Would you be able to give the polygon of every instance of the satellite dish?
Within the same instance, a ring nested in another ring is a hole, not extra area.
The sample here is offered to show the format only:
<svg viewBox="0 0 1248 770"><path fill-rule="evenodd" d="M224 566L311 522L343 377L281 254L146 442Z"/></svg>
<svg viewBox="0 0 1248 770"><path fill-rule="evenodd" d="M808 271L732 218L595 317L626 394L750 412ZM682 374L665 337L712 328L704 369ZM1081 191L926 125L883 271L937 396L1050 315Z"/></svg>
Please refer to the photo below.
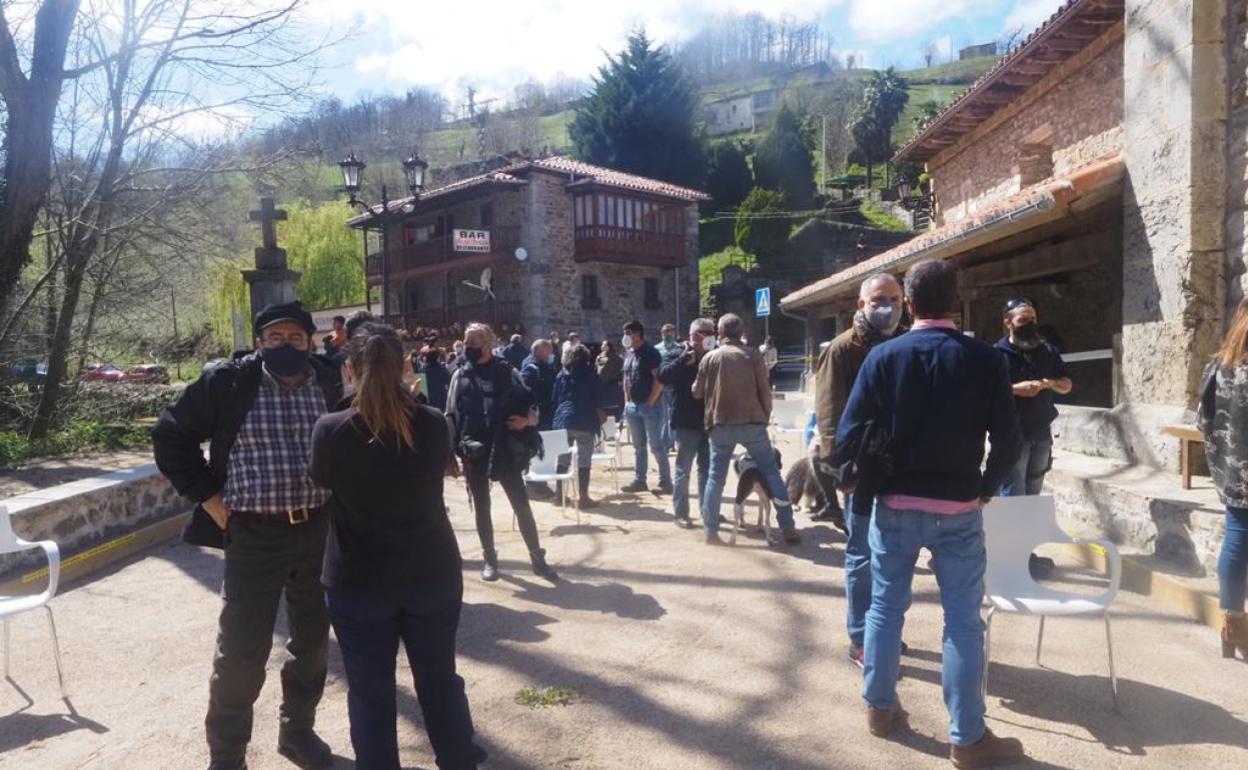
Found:
<svg viewBox="0 0 1248 770"><path fill-rule="evenodd" d="M492 290L492 272L491 268L487 267L482 272L480 278L480 282L475 284L467 280L461 282L468 287L484 292L490 299L496 299Z"/></svg>
<svg viewBox="0 0 1248 770"><path fill-rule="evenodd" d="M528 256L527 250L523 247L517 247L514 253L514 255L517 260L522 262L527 260Z"/></svg>

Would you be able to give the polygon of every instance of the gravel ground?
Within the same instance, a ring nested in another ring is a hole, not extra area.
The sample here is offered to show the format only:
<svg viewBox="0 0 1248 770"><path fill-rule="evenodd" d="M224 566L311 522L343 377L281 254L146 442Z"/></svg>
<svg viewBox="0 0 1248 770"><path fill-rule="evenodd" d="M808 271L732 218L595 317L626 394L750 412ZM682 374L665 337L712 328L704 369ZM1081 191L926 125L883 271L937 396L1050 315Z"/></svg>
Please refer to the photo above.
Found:
<svg viewBox="0 0 1248 770"><path fill-rule="evenodd" d="M488 768L679 768L686 769L947 768L946 717L939 682L941 626L936 582L921 567L905 634L911 649L899 689L913 728L894 742L874 739L865 731L860 672L845 657L842 536L826 525L806 526L801 547L770 550L755 536L731 548L706 547L699 532L678 530L671 525L665 498L608 495L609 481L599 472L594 491L609 501L577 526L570 513L540 502L535 506L550 560L565 578L555 587L529 574L501 492L494 500L505 579L490 585L478 580L479 550L462 486L447 495L465 559L466 597L459 642L461 664L480 739L492 756ZM167 543L63 593L54 601L72 698L59 700L42 616L30 613L12 620L13 679L0 690L0 768L114 768L127 770L206 767L202 723L219 600L220 557L212 552ZM1248 768L1248 665L1219 659L1215 634L1139 597L1122 594L1114 614L1122 713L1112 712L1102 624L1098 620L1054 619L1046 629L1044 668L1034 664L1036 620L1003 615L995 623L988 721L997 734L1021 737L1033 759L1023 766L1050 768ZM249 755L252 770L293 768L275 751L283 627L279 627ZM331 672L317 727L341 757L338 767L352 767L340 654L331 640ZM434 767L405 663L400 661L400 738L407 767ZM569 705L532 708L515 702L523 687L570 687ZM1095 582L1073 569L1063 573L1072 585Z"/></svg>

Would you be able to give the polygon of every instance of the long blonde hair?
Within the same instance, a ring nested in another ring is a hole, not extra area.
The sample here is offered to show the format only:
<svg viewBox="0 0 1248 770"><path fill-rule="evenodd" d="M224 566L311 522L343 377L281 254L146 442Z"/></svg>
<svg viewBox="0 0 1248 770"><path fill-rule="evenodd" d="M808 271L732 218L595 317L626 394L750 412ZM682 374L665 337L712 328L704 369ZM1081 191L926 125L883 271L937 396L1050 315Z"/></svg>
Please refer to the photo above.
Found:
<svg viewBox="0 0 1248 770"><path fill-rule="evenodd" d="M1220 364L1227 367L1237 366L1242 363L1248 350L1248 297L1244 297L1240 302L1216 357Z"/></svg>
<svg viewBox="0 0 1248 770"><path fill-rule="evenodd" d="M360 417L371 436L380 442L395 436L403 444L414 450L415 443L411 425L411 418L416 406L414 399L403 386L404 351L402 343L392 326L378 323L364 323L351 337L349 345L349 360L352 372L359 382L354 404Z"/></svg>

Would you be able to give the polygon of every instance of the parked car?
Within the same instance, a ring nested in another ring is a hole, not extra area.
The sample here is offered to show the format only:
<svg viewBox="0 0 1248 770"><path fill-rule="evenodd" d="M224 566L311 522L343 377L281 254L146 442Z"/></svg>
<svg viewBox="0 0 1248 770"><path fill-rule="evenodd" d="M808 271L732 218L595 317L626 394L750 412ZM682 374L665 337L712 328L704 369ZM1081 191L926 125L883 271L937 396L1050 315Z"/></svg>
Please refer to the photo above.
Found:
<svg viewBox="0 0 1248 770"><path fill-rule="evenodd" d="M146 383L169 384L170 378L166 367L153 364L144 364L135 366L125 373L124 381L129 382Z"/></svg>
<svg viewBox="0 0 1248 770"><path fill-rule="evenodd" d="M13 381L26 383L28 386L37 387L41 385L46 381L47 373L47 364L32 358L22 358L11 363L9 367L9 376Z"/></svg>
<svg viewBox="0 0 1248 770"><path fill-rule="evenodd" d="M114 364L106 362L98 362L89 365L81 371L79 376L82 381L89 381L108 382L112 383L124 381L126 377L126 372Z"/></svg>

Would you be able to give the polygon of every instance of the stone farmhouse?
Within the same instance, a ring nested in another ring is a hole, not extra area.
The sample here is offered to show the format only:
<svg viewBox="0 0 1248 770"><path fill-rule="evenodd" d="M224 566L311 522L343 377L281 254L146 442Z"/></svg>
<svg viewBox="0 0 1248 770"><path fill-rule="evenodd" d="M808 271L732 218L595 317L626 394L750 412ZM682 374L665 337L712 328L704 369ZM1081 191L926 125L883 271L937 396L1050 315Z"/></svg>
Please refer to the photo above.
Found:
<svg viewBox="0 0 1248 770"><path fill-rule="evenodd" d="M383 304L386 317L413 332L438 331L444 338L458 334L471 320L489 322L500 335L522 332L529 337L576 330L587 340L615 339L624 322L636 317L655 331L665 322L689 323L698 310L698 205L709 198L702 192L557 156L538 160L521 160L489 172L430 189L418 196L390 202L388 267L390 291ZM368 240L367 277L371 290L383 284L383 255L375 229ZM347 221L354 228L375 228L375 217L363 213Z"/></svg>
<svg viewBox="0 0 1248 770"><path fill-rule="evenodd" d="M1160 430L1165 424L1190 424L1203 366L1218 345L1226 321L1245 291L1245 170L1248 166L1248 54L1243 43L1248 26L1248 0L1070 0L897 152L894 160L923 162L930 177L934 227L901 245L790 293L781 300L781 309L811 322L836 317L840 329L849 318L861 279L877 270L900 274L921 259L949 259L961 268L961 329L991 342L1000 337L1003 303L1014 296L1030 299L1061 339L1077 388L1055 428L1058 448L1136 468L1176 468L1180 452L1177 441ZM1143 501L1135 510L1118 512L1136 524L1112 525L1114 502L1084 499L1096 524L1158 544L1170 537L1190 558L1208 563L1209 552L1200 549L1199 521L1162 518Z"/></svg>

